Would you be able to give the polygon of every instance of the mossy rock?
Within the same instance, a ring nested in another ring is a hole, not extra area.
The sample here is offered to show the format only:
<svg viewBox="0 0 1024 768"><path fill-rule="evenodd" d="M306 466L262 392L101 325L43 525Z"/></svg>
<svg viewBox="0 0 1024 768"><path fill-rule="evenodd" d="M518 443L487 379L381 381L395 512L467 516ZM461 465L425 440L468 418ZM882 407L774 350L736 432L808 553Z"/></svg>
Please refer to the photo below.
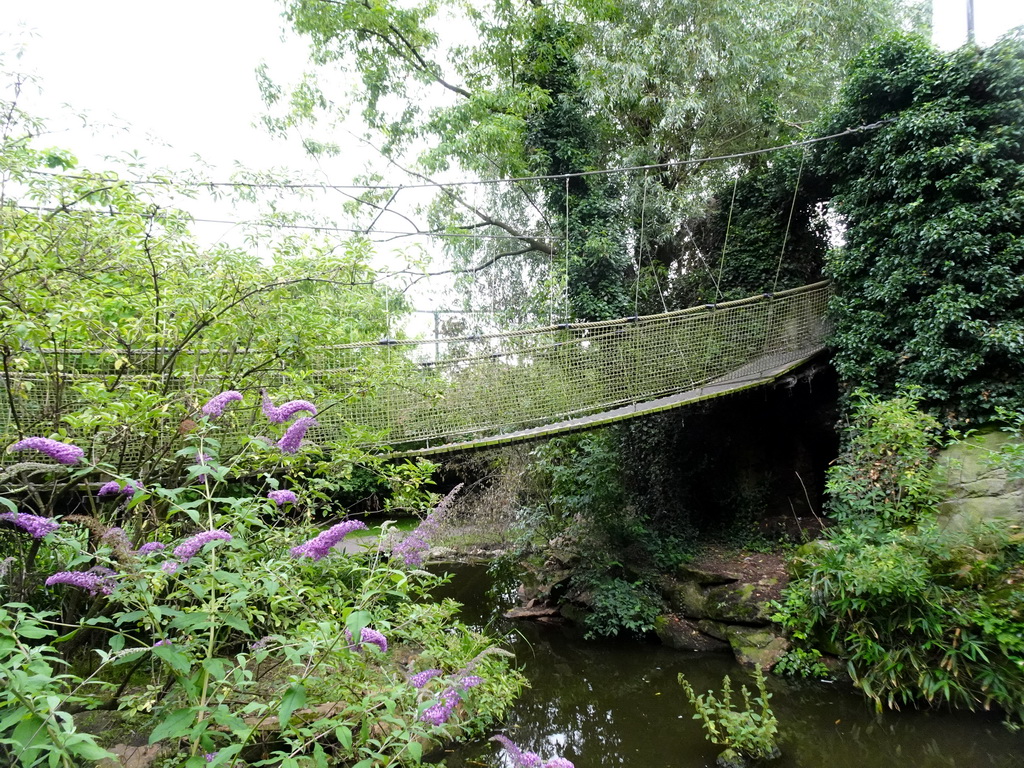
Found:
<svg viewBox="0 0 1024 768"><path fill-rule="evenodd" d="M770 671L791 647L791 643L785 638L768 629L761 628L732 626L726 628L730 645L738 662L744 667L751 668L759 666L765 671Z"/></svg>
<svg viewBox="0 0 1024 768"><path fill-rule="evenodd" d="M713 587L704 594L703 615L697 617L730 623L753 624L763 625L769 623L772 609L757 593L758 585L749 583L738 583Z"/></svg>
<svg viewBox="0 0 1024 768"><path fill-rule="evenodd" d="M937 458L934 474L938 490L944 500L939 506L940 512L953 527L960 527L981 521L1002 520L1018 524L1024 523L1024 480L1009 478L1005 469L995 465L992 459L1012 438L1006 433L991 428L977 433L942 450Z"/></svg>
<svg viewBox="0 0 1024 768"><path fill-rule="evenodd" d="M701 631L697 623L681 617L670 614L666 614L656 617L654 624L654 630L662 643L672 648L696 652L711 651L723 651L729 649L729 644L721 639L710 636Z"/></svg>

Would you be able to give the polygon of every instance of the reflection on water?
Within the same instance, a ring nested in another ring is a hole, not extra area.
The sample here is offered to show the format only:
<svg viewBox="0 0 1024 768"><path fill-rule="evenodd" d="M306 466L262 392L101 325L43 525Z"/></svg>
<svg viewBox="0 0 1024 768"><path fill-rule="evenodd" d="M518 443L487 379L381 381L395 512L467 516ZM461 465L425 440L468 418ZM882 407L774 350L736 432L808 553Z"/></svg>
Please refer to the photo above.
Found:
<svg viewBox="0 0 1024 768"><path fill-rule="evenodd" d="M482 566L453 566L442 567L454 576L438 595L455 599L465 606L462 619L508 640L531 684L511 711L504 732L523 747L548 758L557 754L572 760L578 768L700 768L713 765L719 749L707 742L676 679L681 671L699 692L720 688L723 675L729 674L735 682L750 680L727 654L691 654L637 642L585 641L573 628L504 620L500 615L514 602L514 585L497 580ZM910 768L1024 768L1024 733L1012 734L994 717L943 712L900 712L876 716L861 696L843 686L811 682L794 683L769 676L772 705L780 725L781 759L771 764L775 768L868 768L895 766ZM485 741L464 746L445 755L449 768L489 766L510 768L511 762L495 743Z"/></svg>

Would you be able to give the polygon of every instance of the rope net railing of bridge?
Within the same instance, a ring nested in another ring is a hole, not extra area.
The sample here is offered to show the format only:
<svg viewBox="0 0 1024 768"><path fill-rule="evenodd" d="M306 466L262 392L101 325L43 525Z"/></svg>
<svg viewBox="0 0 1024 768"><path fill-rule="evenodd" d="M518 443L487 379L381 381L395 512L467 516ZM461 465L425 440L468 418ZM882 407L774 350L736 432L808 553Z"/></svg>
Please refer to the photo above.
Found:
<svg viewBox="0 0 1024 768"><path fill-rule="evenodd" d="M559 423L700 388L737 372L751 382L782 364L801 360L822 347L828 284L822 283L773 294L655 315L461 338L367 342L306 351L301 370L284 361L235 350L181 352L170 366L160 364L161 349L113 359L92 351L64 351L58 357L39 355L36 368L7 376L8 402L0 406L0 429L8 439L16 433L10 402L17 408L21 431L52 424L55 411L72 412L103 389L111 402L121 393L162 392L180 405L178 416L169 411L170 426L196 411L206 394L233 387L245 393L245 402L233 405L220 424L219 438L225 446L240 445L245 436L260 433L259 389L264 386L272 393L300 394L317 402L319 425L306 434L309 441L320 443L355 434L364 447L401 451L484 441L502 443L502 436L533 427ZM127 439L119 438L117 463L125 472L154 452L151 436ZM112 422L107 430L93 428L94 448L127 429Z"/></svg>

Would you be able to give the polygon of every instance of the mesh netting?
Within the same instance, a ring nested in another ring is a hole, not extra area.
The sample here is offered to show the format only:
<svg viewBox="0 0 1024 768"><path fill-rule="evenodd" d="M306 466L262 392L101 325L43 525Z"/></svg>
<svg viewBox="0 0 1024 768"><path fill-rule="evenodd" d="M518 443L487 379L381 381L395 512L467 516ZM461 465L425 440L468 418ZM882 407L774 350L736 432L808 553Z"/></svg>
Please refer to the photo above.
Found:
<svg viewBox="0 0 1024 768"><path fill-rule="evenodd" d="M93 443L94 457L107 446L105 459L125 471L163 451L209 393L235 387L247 395L243 405L233 405L218 436L227 450L265 429L258 407L260 386L274 392L305 393L319 406L318 426L307 434L312 443L355 437L363 447L394 452L437 452L464 445L495 444L539 433L550 434L630 415L622 407L658 401L673 406L672 396L731 381L755 383L816 352L822 346L828 285L821 283L780 293L656 315L454 339L370 342L306 351L300 367L278 355L264 357L236 349L170 354L164 352L65 351L32 356L28 370L7 373L7 401L0 409L0 427L6 438L67 428L71 437ZM151 397L157 410L143 431L119 420L119 403ZM153 419L163 419L163 429L153 429Z"/></svg>

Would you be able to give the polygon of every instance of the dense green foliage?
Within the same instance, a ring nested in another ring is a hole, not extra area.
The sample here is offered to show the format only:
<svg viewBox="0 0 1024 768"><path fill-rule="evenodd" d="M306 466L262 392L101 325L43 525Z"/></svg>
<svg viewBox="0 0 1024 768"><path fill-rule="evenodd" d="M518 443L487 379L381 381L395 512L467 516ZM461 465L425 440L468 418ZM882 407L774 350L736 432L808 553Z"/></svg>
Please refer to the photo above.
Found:
<svg viewBox="0 0 1024 768"><path fill-rule="evenodd" d="M106 756L105 748L141 734L160 749L167 766L419 765L426 749L460 736L481 736L517 694L523 681L490 639L458 622L456 604L429 599L437 578L394 559L377 546L356 552L327 551L311 558L294 549L333 529L349 513L345 500L384 489L387 504L413 514L428 510L434 497L425 490L436 467L428 462L390 462L358 450L358 424L332 444L284 439L296 422L272 423L260 413L260 387L267 386L278 403L290 397L315 400L324 375L312 376L320 346L383 336L403 301L376 284L366 242L333 243L303 236L251 240L250 248L200 247L189 232L189 217L113 174L82 171L67 151L37 148L41 126L8 101L0 105L0 345L3 383L0 488L0 763L13 766L73 768ZM371 352L344 378L352 396L363 396L403 365ZM227 413L209 408L211 394L229 394ZM431 669L439 674L421 686L412 685L410 674ZM248 426L247 439L224 439L240 422ZM272 490L295 495L274 500Z"/></svg>
<svg viewBox="0 0 1024 768"><path fill-rule="evenodd" d="M379 338L389 334L389 323L405 309L404 300L376 282L368 242L357 239L342 244L307 235L254 236L248 249L217 244L203 248L189 232L189 215L161 203L159 187L139 187L111 172L96 173L78 168L70 152L37 146L43 127L19 110L16 102L1 102L0 145L0 396L4 403L0 439L6 444L30 434L74 435L95 459L134 472L139 480L173 479L183 466L173 453L181 446L200 405L215 392L230 388L255 392L266 386L276 399L312 398L318 389L311 373L321 346ZM369 354L337 386L364 392L396 373L386 360Z"/></svg>
<svg viewBox="0 0 1024 768"><path fill-rule="evenodd" d="M947 423L980 423L992 418L1000 406L1018 411L1024 404L1024 243L1024 221L1020 214L1024 189L1024 37L1019 31L984 50L968 46L953 54L942 53L917 38L900 37L866 51L858 60L824 131L886 120L880 129L821 145L817 164L834 190L833 209L845 222L845 247L834 251L826 266L837 291L832 313L835 324L836 367L847 384L891 396L901 387L919 386L925 405Z"/></svg>
<svg viewBox="0 0 1024 768"><path fill-rule="evenodd" d="M855 403L849 449L830 473L831 506L842 523L829 531L826 542L805 554L789 587L780 619L802 645L821 644L846 656L854 682L880 706L894 707L921 702L974 709L997 706L1018 722L1024 715L1024 563L1018 529L997 521L942 519L938 516L932 453L940 437L937 420L915 410L916 401L906 396L886 401L864 394Z"/></svg>

